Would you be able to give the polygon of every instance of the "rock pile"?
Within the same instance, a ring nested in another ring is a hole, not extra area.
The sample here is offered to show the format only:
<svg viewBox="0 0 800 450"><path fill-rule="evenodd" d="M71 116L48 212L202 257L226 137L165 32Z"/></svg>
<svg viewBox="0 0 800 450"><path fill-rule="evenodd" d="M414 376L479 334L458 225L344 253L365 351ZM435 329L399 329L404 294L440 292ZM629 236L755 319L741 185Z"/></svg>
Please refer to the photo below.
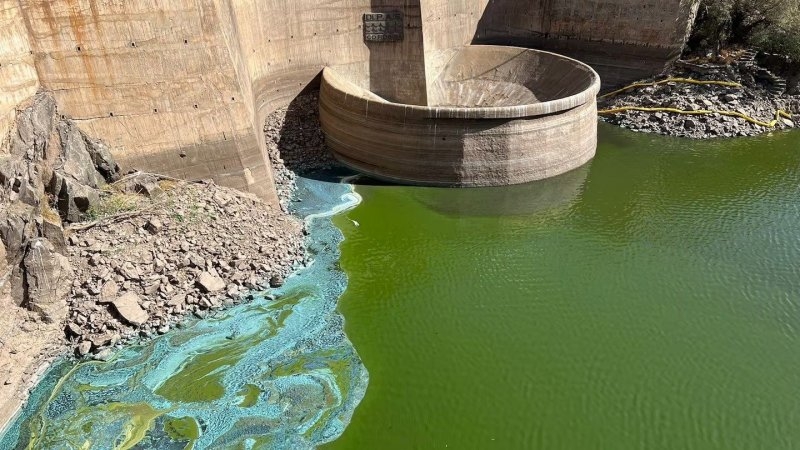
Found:
<svg viewBox="0 0 800 450"><path fill-rule="evenodd" d="M201 317L209 311L240 303L253 291L281 285L283 278L304 261L303 222L272 209L257 198L209 183L193 184L160 179L151 175L139 175L113 185L120 190L108 196L105 202L120 203L126 198L134 205L131 211L119 213L123 219L103 218L95 225L73 233L68 240L68 254L76 272L70 295L70 313L65 332L79 355L100 351L107 346L137 338L165 333L189 313ZM153 197L127 194L136 185L151 185L151 191L160 192Z"/></svg>
<svg viewBox="0 0 800 450"><path fill-rule="evenodd" d="M313 171L333 167L336 162L326 145L319 121L319 94L317 90L297 97L288 107L277 110L268 116L264 129L269 155L281 204L285 207L289 204L294 191L296 174L305 174Z"/></svg>
<svg viewBox="0 0 800 450"><path fill-rule="evenodd" d="M778 93L770 81L756 76L762 71L750 61L748 64L735 64L724 66L717 66L684 64L666 76L672 77L719 81L731 81L740 83L742 87L732 87L717 85L702 85L674 82L636 89L605 99L600 99L597 106L602 110L630 106L653 108L670 108L691 111L709 110L734 111L768 123L776 118L776 111L780 109L800 115L800 97ZM739 118L716 113L712 114L692 115L663 112L628 111L611 115L601 115L602 120L636 131L664 134L698 139L720 137L751 136L779 129L793 128L798 125L793 119L780 117L775 128L758 125Z"/></svg>

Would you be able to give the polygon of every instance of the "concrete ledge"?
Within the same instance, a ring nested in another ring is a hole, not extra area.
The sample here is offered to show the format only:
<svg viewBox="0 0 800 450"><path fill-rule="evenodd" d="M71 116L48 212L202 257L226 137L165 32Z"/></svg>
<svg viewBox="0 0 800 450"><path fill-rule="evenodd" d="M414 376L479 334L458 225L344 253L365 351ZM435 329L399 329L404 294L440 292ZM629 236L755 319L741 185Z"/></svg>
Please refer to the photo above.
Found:
<svg viewBox="0 0 800 450"><path fill-rule="evenodd" d="M551 53L511 47L475 46L466 48L443 69L438 86L455 90L459 80L480 81L466 90L481 86L490 92L501 80L492 74L502 74L502 86L492 92L508 92L517 97L529 96L534 103L511 106L415 106L388 102L346 80L333 69L326 68L323 73L320 97L320 120L329 146L341 162L355 169L379 178L406 183L448 186L482 186L516 184L552 177L581 166L594 156L597 142L596 96L600 86L599 77L591 68L577 61ZM506 96L500 95L478 104L503 104Z"/></svg>

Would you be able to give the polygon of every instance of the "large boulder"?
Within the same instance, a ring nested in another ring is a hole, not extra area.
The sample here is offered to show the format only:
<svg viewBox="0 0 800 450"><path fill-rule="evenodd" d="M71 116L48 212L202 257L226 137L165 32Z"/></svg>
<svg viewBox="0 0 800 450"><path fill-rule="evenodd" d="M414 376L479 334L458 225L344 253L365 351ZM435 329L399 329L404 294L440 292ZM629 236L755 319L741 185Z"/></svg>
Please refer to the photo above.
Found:
<svg viewBox="0 0 800 450"><path fill-rule="evenodd" d="M93 162L96 169L104 178L108 182L113 182L120 179L121 172L120 168L115 161L108 148L102 141L94 140L83 134L84 140L86 144L86 148Z"/></svg>
<svg viewBox="0 0 800 450"><path fill-rule="evenodd" d="M43 158L56 121L56 104L54 98L49 93L38 93L34 98L32 104L18 113L16 124L16 133L12 138L11 151L13 155L25 157L29 161L39 160Z"/></svg>
<svg viewBox="0 0 800 450"><path fill-rule="evenodd" d="M139 173L140 174L133 175L126 179L122 187L125 192L142 195L151 198L155 198L164 193L159 183L160 179L158 177L151 174Z"/></svg>
<svg viewBox="0 0 800 450"><path fill-rule="evenodd" d="M37 224L39 228L41 236L47 238L53 245L58 253L65 254L67 249L66 242L66 237L61 219L57 213L53 211L46 204L42 206L40 214L37 218Z"/></svg>
<svg viewBox="0 0 800 450"><path fill-rule="evenodd" d="M200 289L204 292L209 293L213 293L218 292L223 290L226 286L225 282L219 277L215 275L208 272L202 272L199 276L196 283Z"/></svg>
<svg viewBox="0 0 800 450"><path fill-rule="evenodd" d="M54 246L47 239L41 238L30 241L23 262L24 274L23 305L40 314L42 319L49 323L57 323L62 322L67 319L68 309L66 299L71 287L73 272L68 260L66 257L56 252Z"/></svg>
<svg viewBox="0 0 800 450"><path fill-rule="evenodd" d="M58 171L64 174L66 178L70 178L74 181L82 185L97 189L104 184L104 179L96 169L95 164L87 148L86 141L79 129L70 122L63 121L58 124L58 133L61 141L62 151L62 168Z"/></svg>
<svg viewBox="0 0 800 450"><path fill-rule="evenodd" d="M50 184L49 190L56 199L56 206L61 217L64 221L71 222L78 222L84 219L89 211L92 205L98 203L101 195L98 190L80 183L59 173L55 173Z"/></svg>
<svg viewBox="0 0 800 450"><path fill-rule="evenodd" d="M149 314L139 305L140 299L136 293L128 292L114 299L111 303L119 316L126 322L134 326L141 326L149 320Z"/></svg>

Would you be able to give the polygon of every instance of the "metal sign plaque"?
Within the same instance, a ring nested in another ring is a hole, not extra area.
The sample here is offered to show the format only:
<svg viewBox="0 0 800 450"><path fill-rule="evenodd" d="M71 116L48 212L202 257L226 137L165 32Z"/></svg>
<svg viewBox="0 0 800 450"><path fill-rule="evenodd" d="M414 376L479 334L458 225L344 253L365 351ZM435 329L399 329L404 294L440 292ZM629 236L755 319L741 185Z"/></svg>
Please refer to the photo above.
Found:
<svg viewBox="0 0 800 450"><path fill-rule="evenodd" d="M367 13L363 15L364 29L364 40L367 42L394 42L403 41L404 37L404 21L402 12L391 12L389 13Z"/></svg>

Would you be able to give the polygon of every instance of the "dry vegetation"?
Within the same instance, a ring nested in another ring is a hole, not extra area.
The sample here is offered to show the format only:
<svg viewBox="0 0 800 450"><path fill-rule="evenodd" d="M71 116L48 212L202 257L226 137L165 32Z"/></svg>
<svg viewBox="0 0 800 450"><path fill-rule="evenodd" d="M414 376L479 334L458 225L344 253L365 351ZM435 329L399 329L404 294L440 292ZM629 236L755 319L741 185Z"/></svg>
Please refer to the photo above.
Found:
<svg viewBox="0 0 800 450"><path fill-rule="evenodd" d="M800 61L800 2L796 0L702 0L694 30L689 45L694 50L713 49L718 55L724 47L751 47L762 51L787 55L796 61Z"/></svg>

